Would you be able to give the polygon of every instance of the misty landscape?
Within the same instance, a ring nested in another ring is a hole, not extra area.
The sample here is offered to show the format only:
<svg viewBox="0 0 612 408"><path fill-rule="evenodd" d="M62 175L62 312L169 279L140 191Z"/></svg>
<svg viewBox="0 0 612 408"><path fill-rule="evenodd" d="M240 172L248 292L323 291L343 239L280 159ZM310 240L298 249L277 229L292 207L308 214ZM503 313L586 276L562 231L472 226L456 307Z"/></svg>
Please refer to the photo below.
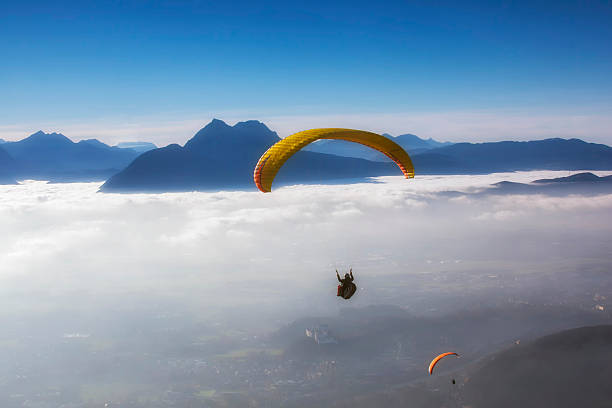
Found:
<svg viewBox="0 0 612 408"><path fill-rule="evenodd" d="M0 408L612 408L612 42L612 4L609 0L575 1L310 1L96 0L0 1Z"/></svg>
<svg viewBox="0 0 612 408"><path fill-rule="evenodd" d="M543 171L482 175L422 176L409 181L395 175L344 185L299 185L283 187L270 195L247 191L150 194L99 194L100 183L51 184L38 180L0 187L2 287L2 321L0 395L5 407L130 407L355 406L486 406L517 391L513 380L500 377L495 387L481 384L490 372L508 372L487 362L491 355L532 347L533 340L571 328L612 324L609 301L612 297L612 281L610 273L612 189L572 192L580 183L562 192L503 192L500 181L533 186L535 180L564 178L569 172ZM606 389L595 387L609 371L595 372L586 367L570 379L575 389L590 389L595 406L605 406ZM335 270L353 269L359 289L349 304L335 296ZM449 349L461 354L459 359L445 361L437 376L429 376L425 368L433 356ZM600 357L609 366L611 339L608 330ZM562 364L567 351L552 352L554 363ZM575 352L594 353L589 346ZM593 172L605 178L612 172Z"/></svg>

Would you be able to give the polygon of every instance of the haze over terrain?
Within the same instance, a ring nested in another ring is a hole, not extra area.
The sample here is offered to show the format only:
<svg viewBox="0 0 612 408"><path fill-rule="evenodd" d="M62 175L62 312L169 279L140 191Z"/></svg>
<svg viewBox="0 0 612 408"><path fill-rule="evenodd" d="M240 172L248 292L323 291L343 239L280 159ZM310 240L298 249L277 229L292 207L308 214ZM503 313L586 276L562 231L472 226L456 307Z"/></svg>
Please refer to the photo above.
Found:
<svg viewBox="0 0 612 408"><path fill-rule="evenodd" d="M26 400L66 407L91 407L106 403L133 406L243 406L265 401L272 406L309 406L317 400L326 405L338 404L335 388L348 387L360 398L376 398L383 385L403 387L426 376L426 364L435 352L455 348L464 353L463 365L509 345L555 331L592 324L610 323L612 283L610 272L612 194L499 194L491 185L499 181L528 182L565 176L569 173L544 171L464 176L422 176L409 181L397 176L376 178L375 182L344 185L298 185L279 188L273 193L239 192L142 194L99 194L100 183L47 184L39 181L0 187L0 220L4 233L0 236L2 349L0 381L4 407L22 406ZM360 289L349 304L335 297L335 267L343 271L353 268ZM325 351L304 335L305 328L327 324L340 348ZM425 384L418 386L427 401L438 401ZM462 365L448 364L447 369L461 370Z"/></svg>
<svg viewBox="0 0 612 408"><path fill-rule="evenodd" d="M0 2L0 379L0 408L515 408L609 408L612 404L612 43L612 2L606 1L347 1L122 1L31 0ZM392 157L357 144L325 140L312 143L284 162L282 154L302 145L299 137L284 139L306 129L318 129L309 135L345 136L376 146ZM350 300L339 298L336 273L353 269L357 291ZM391 135L410 157L389 141L366 132ZM431 360L445 351L453 353L428 370ZM321 128L355 129L359 132L330 131Z"/></svg>

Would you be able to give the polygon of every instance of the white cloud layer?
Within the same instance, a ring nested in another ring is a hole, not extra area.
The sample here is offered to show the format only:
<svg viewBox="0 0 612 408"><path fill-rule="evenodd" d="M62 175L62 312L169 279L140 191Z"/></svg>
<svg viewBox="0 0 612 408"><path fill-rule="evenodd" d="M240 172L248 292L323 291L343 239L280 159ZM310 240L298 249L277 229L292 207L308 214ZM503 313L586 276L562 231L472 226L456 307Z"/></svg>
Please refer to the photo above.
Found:
<svg viewBox="0 0 612 408"><path fill-rule="evenodd" d="M381 177L374 182L348 185L303 185L280 188L273 193L243 192L144 194L129 195L97 193L98 183L52 184L29 182L15 186L0 186L0 280L5 307L13 307L27 298L31 302L72 302L104 298L120 304L122 299L143 296L167 298L201 307L237 307L251 302L312 311L333 310L339 306L333 296L335 268L353 266L364 287L353 304L379 303L388 281L399 276L414 293L410 296L385 295L384 302L399 302L418 311L418 301L427 293L440 294L449 291L474 291L492 289L496 280L477 280L483 274L518 276L538 266L539 277L548 276L550 266L580 267L583 257L608 262L612 247L612 226L608 221L612 213L612 195L554 197L539 195L488 196L440 194L449 191L477 192L494 182L505 180L524 182L567 174L562 172L526 172L475 176L426 176L407 181L399 177ZM466 276L451 288L445 286L448 279L455 279ZM301 287L298 293L287 291L287 285ZM225 293L241 293L238 299Z"/></svg>

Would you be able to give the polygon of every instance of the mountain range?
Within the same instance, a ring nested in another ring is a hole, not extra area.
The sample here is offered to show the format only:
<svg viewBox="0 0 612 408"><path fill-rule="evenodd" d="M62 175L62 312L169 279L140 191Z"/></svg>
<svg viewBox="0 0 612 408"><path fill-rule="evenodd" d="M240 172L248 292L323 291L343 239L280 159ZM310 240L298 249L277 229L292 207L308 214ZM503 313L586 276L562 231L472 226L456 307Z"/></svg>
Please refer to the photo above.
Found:
<svg viewBox="0 0 612 408"><path fill-rule="evenodd" d="M278 135L266 127L263 123L256 121L240 122L231 127L221 120L215 119L203 128L182 147L176 144L143 153L125 169L112 177L101 187L101 191L183 191L217 189L254 188L253 179L253 170L260 156L273 144L279 140ZM363 159L344 157L306 151L300 151L287 162L277 180L277 185L289 182L358 178L374 175L395 174L397 170L394 164L368 161Z"/></svg>
<svg viewBox="0 0 612 408"><path fill-rule="evenodd" d="M134 150L140 153L142 153L151 150L155 149L158 147L154 144L149 142L124 142L116 144L116 147L121 148L125 148Z"/></svg>
<svg viewBox="0 0 612 408"><path fill-rule="evenodd" d="M540 338L524 345L519 345L493 355L484 360L465 384L465 400L470 402L474 407L497 407L501 408L522 406L545 407L609 407L612 400L612 388L609 384L612 380L612 325L601 325L568 330Z"/></svg>
<svg viewBox="0 0 612 408"><path fill-rule="evenodd" d="M539 179L534 181L533 183L545 184L554 183L608 183L608 184L612 183L612 175L600 177L592 173L588 172L584 172L565 177L561 177L552 179Z"/></svg>
<svg viewBox="0 0 612 408"><path fill-rule="evenodd" d="M600 177L590 172L582 172L570 176L551 179L543 179L535 180L530 183L521 183L506 181L502 181L491 185L490 188L474 193L475 195L536 194L545 194L551 196L564 196L568 194L595 195L612 193L612 175ZM451 196L464 195L465 193L451 191L444 193Z"/></svg>
<svg viewBox="0 0 612 408"><path fill-rule="evenodd" d="M479 408L497 407L501 408L518 407L556 407L560 408L581 407L609 407L612 400L612 389L609 385L612 380L612 325L595 325L565 330L524 342L517 341L511 346L488 355L480 360L452 372L442 371L425 381L389 388L385 391L372 393L366 391L361 395L347 398L332 406L339 408L361 408L379 406L394 408L413 406L428 408L451 406Z"/></svg>
<svg viewBox="0 0 612 408"><path fill-rule="evenodd" d="M14 159L0 146L0 184L13 184L17 183L16 178L16 164Z"/></svg>
<svg viewBox="0 0 612 408"><path fill-rule="evenodd" d="M22 140L13 142L6 142L0 145L0 177L12 181L16 179L40 179L54 181L81 181L104 180L124 168L140 153L136 150L109 146L95 139L82 140L76 143L60 133L46 133L39 131Z"/></svg>
<svg viewBox="0 0 612 408"><path fill-rule="evenodd" d="M277 134L258 121L239 122L232 127L220 120L215 119L201 130L182 147L176 144L146 152L140 156L124 170L114 175L101 187L101 191L178 191L255 188L252 179L253 169L262 153L279 139ZM423 140L413 135L402 135L399 144L421 146L422 153L412 154L416 174L470 174L527 170L553 170L612 169L612 148L601 144L588 143L578 139L549 139L537 141L445 144L431 140ZM321 141L309 150L301 150L285 164L275 180L275 186L298 182L328 182L335 179L361 179L368 176L399 175L399 171L392 162L366 160L352 150L345 149L345 145L328 143L337 141ZM346 156L328 154L321 151L333 151Z"/></svg>
<svg viewBox="0 0 612 408"><path fill-rule="evenodd" d="M260 155L279 139L278 135L260 122L252 120L230 126L215 118L183 146L174 144L161 148L147 142L133 142L110 146L95 139L82 140L76 143L61 134L38 132L20 141L0 143L0 183L13 183L22 179L38 179L54 181L105 181L101 191L181 191L227 189L254 189L252 178L253 169ZM612 170L612 148L603 144L588 143L578 139L550 139L520 142L456 143L442 143L431 139L425 140L409 133L395 137L387 135L411 153L417 175L428 174L471 174L528 170ZM350 142L324 140L312 144L292 157L283 167L275 181L275 187L285 184L300 182L345 182L349 179L361 180L365 177L400 174L398 169L379 152Z"/></svg>
<svg viewBox="0 0 612 408"><path fill-rule="evenodd" d="M341 140L320 140L305 147L304 150L341 156L360 158L375 161L380 161L387 162L391 160L383 154L377 151L362 145ZM382 134L395 141L411 155L422 153L435 148L453 145L449 142L438 142L431 138L426 140L412 134L405 134L394 137L388 134Z"/></svg>
<svg viewBox="0 0 612 408"><path fill-rule="evenodd" d="M460 143L433 149L414 156L413 160L418 173L425 174L461 174L540 170L605 170L612 169L612 148L602 144L588 143L578 139L569 139L554 138L534 141L511 141L480 143Z"/></svg>

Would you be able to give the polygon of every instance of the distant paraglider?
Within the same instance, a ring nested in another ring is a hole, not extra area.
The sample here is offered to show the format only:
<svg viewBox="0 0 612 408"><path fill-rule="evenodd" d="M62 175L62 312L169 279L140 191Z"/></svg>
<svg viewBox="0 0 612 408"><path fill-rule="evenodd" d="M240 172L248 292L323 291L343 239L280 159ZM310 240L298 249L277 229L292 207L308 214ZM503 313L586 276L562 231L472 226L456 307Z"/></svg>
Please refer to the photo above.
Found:
<svg viewBox="0 0 612 408"><path fill-rule="evenodd" d="M341 297L347 300L351 298L355 293L357 289L356 285L353 283L354 277L353 278L352 267L350 273L346 273L343 279L340 276L337 269L336 270L337 279L340 283L337 289L337 296Z"/></svg>
<svg viewBox="0 0 612 408"><path fill-rule="evenodd" d="M406 178L414 178L414 168L408 153L399 145L390 139L375 133L359 130L336 128L323 128L302 131L289 136L279 141L269 148L260 158L254 170L254 181L261 192L270 192L272 184L277 173L287 160L297 152L307 145L319 139L339 139L361 144L382 152L396 163Z"/></svg>
<svg viewBox="0 0 612 408"><path fill-rule="evenodd" d="M454 352L447 352L439 355L432 360L429 366L428 370L430 375L434 372L432 371L439 361L445 357L452 355L458 356L460 355Z"/></svg>

